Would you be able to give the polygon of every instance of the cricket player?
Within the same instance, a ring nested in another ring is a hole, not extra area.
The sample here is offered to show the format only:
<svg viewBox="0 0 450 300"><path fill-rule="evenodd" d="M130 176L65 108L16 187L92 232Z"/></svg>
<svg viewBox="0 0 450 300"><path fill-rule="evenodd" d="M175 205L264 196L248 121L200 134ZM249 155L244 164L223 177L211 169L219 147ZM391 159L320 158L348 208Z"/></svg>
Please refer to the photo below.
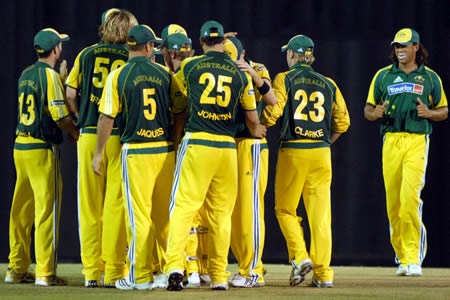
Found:
<svg viewBox="0 0 450 300"><path fill-rule="evenodd" d="M330 146L347 130L350 124L349 116L343 96L334 81L314 71L311 66L315 59L313 55L314 43L310 38L304 35L296 35L282 48L282 52L286 52L286 57L289 70L278 74L274 81L274 90L278 100L275 106L267 106L264 113L267 126L274 125L277 119L281 117L281 143L278 155L275 184L275 209L277 218L286 241L292 269L289 282L293 287L303 282L306 274L314 268L312 285L318 287L333 287L333 271L330 267L332 248L330 191L332 174ZM303 235L303 230L296 212L301 196L308 216L311 233L310 255L308 254Z"/></svg>
<svg viewBox="0 0 450 300"><path fill-rule="evenodd" d="M208 251L209 255L209 271L212 281L211 288L217 290L226 290L228 286L227 258L229 249L231 224L231 216L237 194L237 161L235 139L236 106L240 103L246 112L247 125L254 137L263 138L266 132L266 128L259 123L251 78L240 70L224 51L224 33L222 25L215 21L208 21L201 26L200 41L205 54L184 60L176 77L188 99L189 113L184 136L179 148L171 198L169 236L167 254L166 272L169 276L168 290L177 291L183 289L184 252L187 238L197 212L204 204L209 225Z"/></svg>
<svg viewBox="0 0 450 300"><path fill-rule="evenodd" d="M116 288L126 290L149 290L153 288L152 260L155 237L151 230L153 223L151 216L153 210L161 211L161 207L168 210L168 206L175 164L175 154L171 137L170 118L170 110L176 111L173 94L179 93L177 84L172 77L168 69L150 61L150 57L155 45L160 43L151 28L145 25L136 25L128 33L127 45L130 51L128 63L110 74L100 101L97 146L92 162L93 171L100 176L104 169L102 162L104 152L116 118L121 113L119 127L122 145L121 162L123 187L128 217L127 229L129 245L128 258L130 262L130 272L125 278L115 281Z"/></svg>
<svg viewBox="0 0 450 300"><path fill-rule="evenodd" d="M426 235L426 230L422 221L423 204L420 195L425 183L425 173L428 159L429 147L429 136L432 131L431 121L441 121L447 119L448 113L448 103L445 95L440 77L432 70L426 66L428 53L420 42L419 34L411 28L403 28L397 32L391 44L393 48L391 55L392 64L379 70L375 75L370 86L369 92L364 112L365 117L372 122L381 118L381 126L380 131L383 138L382 163L386 195L387 212L390 225L391 243L396 255L396 261L398 268L396 274L400 276L422 276L422 263L425 257L427 248Z"/></svg>
<svg viewBox="0 0 450 300"><path fill-rule="evenodd" d="M64 91L60 76L54 69L55 65L61 60L62 52L62 42L69 40L69 36L65 34L60 34L52 28L46 28L37 33L34 38L34 46L38 56L38 61L24 70L18 82L18 120L14 150L14 159L17 176L10 217L10 249L8 270L5 277L5 283L34 283L39 286L66 285L66 281L56 276L58 241L62 183L60 168L59 144L63 142L61 128L68 132L74 141L78 140L79 131L73 124L65 103ZM31 235L33 224L35 228L34 232L35 238L36 277L27 271L31 262L30 254Z"/></svg>
<svg viewBox="0 0 450 300"><path fill-rule="evenodd" d="M268 147L266 139L256 139L250 133L245 124L245 116L241 108L238 114L238 129L236 135L238 162L238 195L232 217L231 248L239 266L239 271L230 282L233 287L259 287L264 285L263 268L261 258L264 246L265 227L264 218L264 198L268 175ZM256 63L245 57L245 51L240 40L235 37L229 37L225 44L225 51L235 61L241 71L248 72L252 78L253 85L257 87L255 94L258 114L260 115L264 104L273 105L277 103L277 99L271 87L270 77L267 68L262 64Z"/></svg>
<svg viewBox="0 0 450 300"><path fill-rule="evenodd" d="M101 176L95 176L91 168L91 161L94 154L97 136L98 106L107 77L110 72L124 65L128 58L128 51L125 46L128 30L138 22L130 12L113 8L106 11L102 16L102 24L99 29L100 42L86 48L79 53L72 69L66 82L67 90L67 98L72 111L78 120L77 125L81 130L80 138L78 142L78 202L79 234L81 250L81 259L84 267L85 287L95 287L103 285L107 287L114 287L115 281L124 277L127 271L125 263L127 242L126 237L124 204L121 191L120 168L120 148L118 123L116 122L104 154L103 164L104 171Z"/></svg>

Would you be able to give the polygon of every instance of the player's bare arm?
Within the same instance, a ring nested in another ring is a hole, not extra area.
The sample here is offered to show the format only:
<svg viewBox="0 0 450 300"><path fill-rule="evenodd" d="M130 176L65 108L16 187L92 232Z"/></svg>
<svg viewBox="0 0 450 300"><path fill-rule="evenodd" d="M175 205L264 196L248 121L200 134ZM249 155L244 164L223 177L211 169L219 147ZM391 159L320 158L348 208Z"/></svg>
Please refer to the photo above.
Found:
<svg viewBox="0 0 450 300"><path fill-rule="evenodd" d="M91 164L93 170L96 175L101 176L102 174L101 168L102 158L103 151L109 138L110 137L114 122L114 119L103 114L100 114L97 126L97 141L96 148Z"/></svg>
<svg viewBox="0 0 450 300"><path fill-rule="evenodd" d="M341 133L333 132L332 133L330 139L330 143L332 144L337 141L337 140L341 135Z"/></svg>
<svg viewBox="0 0 450 300"><path fill-rule="evenodd" d="M75 89L69 86L66 86L66 96L68 104L69 111L74 114L77 119L78 119L79 115L79 110L78 93L77 89Z"/></svg>
<svg viewBox="0 0 450 300"><path fill-rule="evenodd" d="M79 136L79 129L76 127L75 126L73 121L71 117L68 114L68 116L56 122L57 125L63 130L69 133L70 137L73 141L77 141Z"/></svg>
<svg viewBox="0 0 450 300"><path fill-rule="evenodd" d="M267 130L265 126L261 124L260 123L256 110L251 110L253 111L246 111L246 124L252 135L257 138L264 138L266 135Z"/></svg>
<svg viewBox="0 0 450 300"><path fill-rule="evenodd" d="M386 106L387 106L389 102L387 101L386 101L382 104L384 105L379 105L373 106L367 103L364 109L364 115L366 119L370 121L374 121L383 117L386 111Z"/></svg>
<svg viewBox="0 0 450 300"><path fill-rule="evenodd" d="M433 121L442 121L448 118L448 107L444 107L433 109L429 109L427 105L426 105L421 101L419 97L417 97L417 103L418 101L417 108L417 113L418 117L427 118Z"/></svg>
<svg viewBox="0 0 450 300"><path fill-rule="evenodd" d="M60 64L59 72L62 82L65 82L68 76L67 63L67 61L66 60L62 60Z"/></svg>

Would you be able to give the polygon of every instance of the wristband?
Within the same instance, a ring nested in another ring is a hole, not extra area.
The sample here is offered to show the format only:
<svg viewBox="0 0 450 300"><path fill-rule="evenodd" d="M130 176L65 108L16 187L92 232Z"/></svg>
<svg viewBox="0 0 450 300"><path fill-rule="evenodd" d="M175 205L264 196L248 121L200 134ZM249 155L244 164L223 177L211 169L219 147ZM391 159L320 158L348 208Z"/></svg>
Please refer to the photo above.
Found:
<svg viewBox="0 0 450 300"><path fill-rule="evenodd" d="M261 87L257 87L258 90L261 95L265 95L270 89L270 87L267 83L267 82L264 81L263 85Z"/></svg>

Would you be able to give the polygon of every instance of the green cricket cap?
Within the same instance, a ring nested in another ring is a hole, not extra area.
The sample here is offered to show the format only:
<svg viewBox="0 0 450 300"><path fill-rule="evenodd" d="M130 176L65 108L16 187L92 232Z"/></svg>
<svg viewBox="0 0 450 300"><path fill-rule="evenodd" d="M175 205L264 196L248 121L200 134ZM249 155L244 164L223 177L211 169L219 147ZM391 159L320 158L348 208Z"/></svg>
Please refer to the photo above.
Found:
<svg viewBox="0 0 450 300"><path fill-rule="evenodd" d="M136 25L131 28L128 34L128 38L133 37L134 41L128 41L126 42L130 45L138 45L145 44L149 42L159 44L162 42L161 39L157 38L154 32L150 27L146 25L140 24L141 25Z"/></svg>
<svg viewBox="0 0 450 300"><path fill-rule="evenodd" d="M102 13L101 19L101 23L102 25L105 24L108 17L111 13L120 11L119 9L115 8L111 8L107 10Z"/></svg>
<svg viewBox="0 0 450 300"><path fill-rule="evenodd" d="M312 54L314 47L314 42L308 37L304 35L297 35L292 38L289 41L286 45L282 46L281 51L284 52L288 50L286 49L290 49L297 53L306 54ZM308 48L311 48L311 53L306 53Z"/></svg>
<svg viewBox="0 0 450 300"><path fill-rule="evenodd" d="M191 49L192 42L190 38L188 38L185 34L181 33L175 33L168 35L163 41L163 42L162 46L170 50L185 51L190 51Z"/></svg>
<svg viewBox="0 0 450 300"><path fill-rule="evenodd" d="M71 38L66 34L62 34L58 33L55 29L51 28L45 28L37 33L34 38L34 47L38 53L43 53L51 50L56 47L59 43L66 41L67 41Z"/></svg>
<svg viewBox="0 0 450 300"><path fill-rule="evenodd" d="M393 41L391 42L391 46L396 43L403 45L408 45L412 43L420 44L420 38L418 33L414 30L410 28L403 28L398 31L395 36Z"/></svg>
<svg viewBox="0 0 450 300"><path fill-rule="evenodd" d="M201 38L212 37L224 37L224 30L222 25L215 21L211 20L206 22L202 25L200 32L200 36Z"/></svg>
<svg viewBox="0 0 450 300"><path fill-rule="evenodd" d="M167 38L167 36L168 36L175 33L181 33L187 36L187 31L181 26L177 24L168 24L163 30L161 34L161 37L163 40Z"/></svg>
<svg viewBox="0 0 450 300"><path fill-rule="evenodd" d="M242 54L243 48L241 41L237 38L233 37L228 37L224 45L224 52L228 54L233 61L235 61L240 58L241 54Z"/></svg>

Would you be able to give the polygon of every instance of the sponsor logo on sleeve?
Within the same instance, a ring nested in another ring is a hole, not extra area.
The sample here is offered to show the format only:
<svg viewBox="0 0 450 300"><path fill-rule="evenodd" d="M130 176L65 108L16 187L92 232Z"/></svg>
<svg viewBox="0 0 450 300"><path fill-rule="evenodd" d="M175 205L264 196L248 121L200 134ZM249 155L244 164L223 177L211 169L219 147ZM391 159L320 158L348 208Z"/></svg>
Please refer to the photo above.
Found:
<svg viewBox="0 0 450 300"><path fill-rule="evenodd" d="M258 72L259 70L259 72L264 70L266 68L264 66L260 66L257 70Z"/></svg>
<svg viewBox="0 0 450 300"><path fill-rule="evenodd" d="M249 96L254 95L255 95L255 93L253 89L249 89L248 91L248 95L251 95Z"/></svg>
<svg viewBox="0 0 450 300"><path fill-rule="evenodd" d="M65 105L65 104L64 100L52 100L51 102L51 106L56 106Z"/></svg>
<svg viewBox="0 0 450 300"><path fill-rule="evenodd" d="M423 91L423 85L420 85L412 83L401 83L399 84L391 85L387 87L389 96L390 95L400 94L403 93L412 93L420 95L422 95Z"/></svg>

